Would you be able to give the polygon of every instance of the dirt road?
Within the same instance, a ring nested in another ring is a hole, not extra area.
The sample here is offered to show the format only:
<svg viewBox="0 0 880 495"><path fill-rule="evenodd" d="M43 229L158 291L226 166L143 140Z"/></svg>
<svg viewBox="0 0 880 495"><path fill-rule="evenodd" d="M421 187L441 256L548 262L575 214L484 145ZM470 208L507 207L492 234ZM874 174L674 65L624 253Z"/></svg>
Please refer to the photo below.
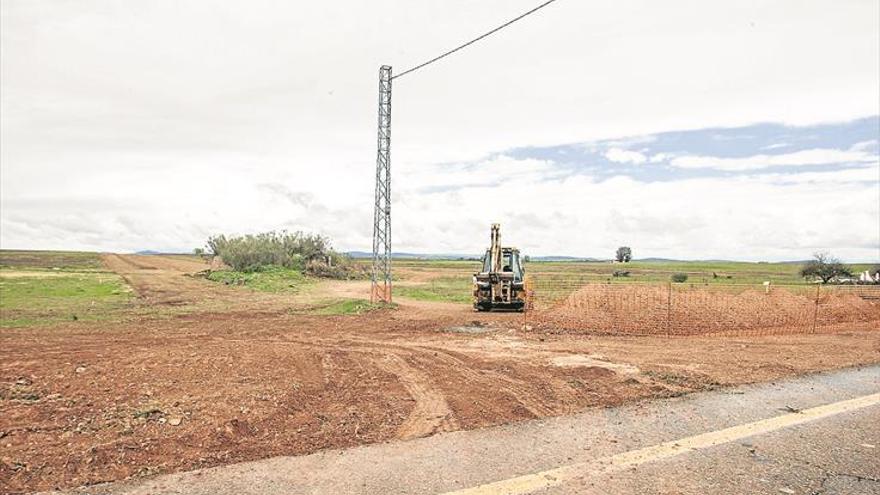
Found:
<svg viewBox="0 0 880 495"><path fill-rule="evenodd" d="M196 276L196 274L209 268L210 264L188 256L170 256L106 254L101 256L104 265L121 276L132 288L139 298L138 302L145 306L172 308L177 307L188 310L213 310L211 311L278 309L291 306L293 301L290 295L283 295L247 290L212 282Z"/></svg>
<svg viewBox="0 0 880 495"><path fill-rule="evenodd" d="M142 296L144 304L162 305L172 301L215 309L115 323L68 324L46 328L0 330L0 493L76 486L284 455L300 455L318 451L574 413L592 406L613 406L645 398L675 396L683 393L880 361L880 332L859 331L782 337L728 338L665 338L556 335L522 330L520 314L472 314L465 306L419 303L357 316L308 316L287 311L296 300L227 287L188 277L177 260L108 259Z"/></svg>

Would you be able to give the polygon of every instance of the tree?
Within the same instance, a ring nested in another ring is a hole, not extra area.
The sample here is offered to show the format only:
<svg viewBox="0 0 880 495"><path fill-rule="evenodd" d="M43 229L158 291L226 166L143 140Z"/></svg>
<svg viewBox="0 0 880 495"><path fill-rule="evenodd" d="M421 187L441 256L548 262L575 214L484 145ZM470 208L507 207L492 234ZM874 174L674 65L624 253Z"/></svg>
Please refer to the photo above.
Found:
<svg viewBox="0 0 880 495"><path fill-rule="evenodd" d="M615 260L619 262L628 262L632 260L632 255L631 248L626 246L622 246L616 249Z"/></svg>
<svg viewBox="0 0 880 495"><path fill-rule="evenodd" d="M800 273L802 277L807 278L820 279L823 284L827 284L834 279L840 277L851 277L852 273L851 269L836 258L825 252L818 252L813 255L813 259L802 266Z"/></svg>

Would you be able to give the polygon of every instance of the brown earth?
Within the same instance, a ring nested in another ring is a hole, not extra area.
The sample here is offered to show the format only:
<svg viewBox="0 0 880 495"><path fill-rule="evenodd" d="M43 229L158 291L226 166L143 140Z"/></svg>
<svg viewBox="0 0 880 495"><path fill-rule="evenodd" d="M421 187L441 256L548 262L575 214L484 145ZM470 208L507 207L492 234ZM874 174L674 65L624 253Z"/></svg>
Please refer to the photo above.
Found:
<svg viewBox="0 0 880 495"><path fill-rule="evenodd" d="M70 323L54 327L0 330L0 493L67 487L282 455L303 454L320 450L571 413L592 406L610 406L630 401L880 361L880 332L842 330L836 333L739 338L705 337L676 338L575 335L523 330L521 314L472 314L465 305L400 301L400 308L353 316L309 316L287 312L296 299L219 285L186 275L204 267L191 261L162 257L108 257L107 264L120 272L148 305L184 303L199 310L188 314L118 323ZM316 290L326 293L365 294L367 284L333 282Z"/></svg>
<svg viewBox="0 0 880 495"><path fill-rule="evenodd" d="M838 329L844 323L851 328L880 329L880 287L828 287L816 288L808 286L775 287L766 291L749 286L681 287L670 288L662 285L636 284L584 284L564 296L537 295L530 323L534 326L547 329L563 329L569 331L640 335L664 334L679 335L697 335L743 333L750 335L800 333Z"/></svg>

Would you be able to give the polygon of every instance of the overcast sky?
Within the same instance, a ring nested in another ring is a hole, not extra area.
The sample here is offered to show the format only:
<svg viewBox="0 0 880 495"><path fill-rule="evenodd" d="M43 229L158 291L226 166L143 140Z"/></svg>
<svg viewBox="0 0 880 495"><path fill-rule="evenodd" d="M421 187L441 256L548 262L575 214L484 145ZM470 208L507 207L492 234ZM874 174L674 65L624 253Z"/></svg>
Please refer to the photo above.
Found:
<svg viewBox="0 0 880 495"><path fill-rule="evenodd" d="M530 254L610 257L617 245L632 245L636 257L765 260L802 259L821 249L850 260L880 261L880 2L875 0L813 1L558 1L535 15L436 64L395 80L393 99L393 239L395 252L478 253L485 247L491 222L501 222L503 239ZM398 73L538 4L538 0L350 1L179 1L3 0L0 51L0 244L4 248L182 251L201 246L208 235L281 229L314 231L329 235L340 250L370 250L375 162L378 67L389 63Z"/></svg>

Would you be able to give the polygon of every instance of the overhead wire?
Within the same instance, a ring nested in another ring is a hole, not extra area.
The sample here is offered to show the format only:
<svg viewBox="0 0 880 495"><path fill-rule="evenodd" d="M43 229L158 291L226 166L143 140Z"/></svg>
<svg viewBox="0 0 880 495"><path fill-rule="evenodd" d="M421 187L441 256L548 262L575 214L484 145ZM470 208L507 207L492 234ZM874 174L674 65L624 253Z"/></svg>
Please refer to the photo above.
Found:
<svg viewBox="0 0 880 495"><path fill-rule="evenodd" d="M404 71L392 77L391 80L396 79L432 64L450 55L487 37L534 13L557 0L548 0L532 9L514 18L483 34L438 56Z"/></svg>

